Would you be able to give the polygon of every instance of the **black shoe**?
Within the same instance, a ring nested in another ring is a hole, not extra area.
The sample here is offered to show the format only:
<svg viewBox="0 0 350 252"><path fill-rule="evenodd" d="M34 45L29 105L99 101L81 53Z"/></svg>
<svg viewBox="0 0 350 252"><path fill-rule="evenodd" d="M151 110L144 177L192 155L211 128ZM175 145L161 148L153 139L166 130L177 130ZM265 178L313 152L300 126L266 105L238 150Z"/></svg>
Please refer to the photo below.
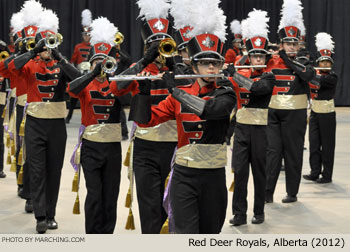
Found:
<svg viewBox="0 0 350 252"><path fill-rule="evenodd" d="M25 199L23 195L23 186L18 186L17 193L17 194L20 198Z"/></svg>
<svg viewBox="0 0 350 252"><path fill-rule="evenodd" d="M318 180L318 176L312 176L311 174L309 175L303 175L303 178L307 180L314 181Z"/></svg>
<svg viewBox="0 0 350 252"><path fill-rule="evenodd" d="M333 181L331 179L327 179L323 177L319 178L315 181L318 183L330 183Z"/></svg>
<svg viewBox="0 0 350 252"><path fill-rule="evenodd" d="M273 194L271 193L265 193L265 203L273 203Z"/></svg>
<svg viewBox="0 0 350 252"><path fill-rule="evenodd" d="M2 171L0 171L0 178L5 178L6 176L6 174Z"/></svg>
<svg viewBox="0 0 350 252"><path fill-rule="evenodd" d="M297 197L295 196L288 195L286 196L282 199L282 203L290 203L295 202L297 201Z"/></svg>
<svg viewBox="0 0 350 252"><path fill-rule="evenodd" d="M65 120L66 124L69 124L70 120L70 118L66 118Z"/></svg>
<svg viewBox="0 0 350 252"><path fill-rule="evenodd" d="M32 202L29 198L27 201L26 199L25 207L25 211L28 213L32 213L33 211L33 207Z"/></svg>
<svg viewBox="0 0 350 252"><path fill-rule="evenodd" d="M258 215L254 215L251 221L252 224L259 224L263 223L265 218L264 214L260 214Z"/></svg>
<svg viewBox="0 0 350 252"><path fill-rule="evenodd" d="M43 220L37 221L36 230L39 234L43 234L47 231L48 227L48 226L45 219Z"/></svg>
<svg viewBox="0 0 350 252"><path fill-rule="evenodd" d="M51 218L47 220L47 225L48 229L57 229L58 227L58 225L54 218Z"/></svg>
<svg viewBox="0 0 350 252"><path fill-rule="evenodd" d="M238 214L234 215L234 217L232 219L231 218L229 222L234 226L239 226L245 224L247 224L247 216L245 215L241 215Z"/></svg>

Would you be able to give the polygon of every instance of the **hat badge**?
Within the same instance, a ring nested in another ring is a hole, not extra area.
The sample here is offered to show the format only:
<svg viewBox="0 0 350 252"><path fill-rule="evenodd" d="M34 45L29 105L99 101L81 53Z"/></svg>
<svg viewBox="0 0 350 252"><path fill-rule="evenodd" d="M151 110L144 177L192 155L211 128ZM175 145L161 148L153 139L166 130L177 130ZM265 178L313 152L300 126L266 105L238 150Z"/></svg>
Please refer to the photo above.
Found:
<svg viewBox="0 0 350 252"><path fill-rule="evenodd" d="M203 45L209 48L213 47L215 44L216 43L212 40L211 39L208 35L202 42Z"/></svg>
<svg viewBox="0 0 350 252"><path fill-rule="evenodd" d="M190 29L186 30L187 31L183 33L183 36L188 39L192 37L189 36L190 30L188 30Z"/></svg>
<svg viewBox="0 0 350 252"><path fill-rule="evenodd" d="M103 44L101 44L98 48L98 50L102 51L106 51L108 48Z"/></svg>
<svg viewBox="0 0 350 252"><path fill-rule="evenodd" d="M31 26L27 31L28 36L29 35L33 35L35 32L33 28Z"/></svg>
<svg viewBox="0 0 350 252"><path fill-rule="evenodd" d="M165 27L165 25L160 21L162 20L158 20L153 26L153 28L157 29L158 31L162 31Z"/></svg>
<svg viewBox="0 0 350 252"><path fill-rule="evenodd" d="M288 34L292 36L296 33L295 32L293 28L291 28L288 30Z"/></svg>
<svg viewBox="0 0 350 252"><path fill-rule="evenodd" d="M254 45L258 47L260 47L262 44L262 40L259 38L255 40Z"/></svg>

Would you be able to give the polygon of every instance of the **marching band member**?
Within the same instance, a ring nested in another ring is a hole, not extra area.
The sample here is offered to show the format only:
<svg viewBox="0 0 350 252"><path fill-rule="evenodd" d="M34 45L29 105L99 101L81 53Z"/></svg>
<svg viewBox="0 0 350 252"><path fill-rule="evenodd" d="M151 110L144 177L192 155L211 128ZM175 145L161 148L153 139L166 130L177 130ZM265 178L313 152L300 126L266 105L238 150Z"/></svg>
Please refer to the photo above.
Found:
<svg viewBox="0 0 350 252"><path fill-rule="evenodd" d="M231 79L237 98L237 109L233 151L234 173L234 189L232 206L234 217L230 221L235 227L247 223L247 192L249 173L249 166L251 166L254 182L254 215L252 220L252 224L259 224L264 222L264 210L266 178L266 150L267 144L266 131L268 107L275 79L272 73L265 73L262 67L244 69L236 71ZM247 50L249 59L252 67L255 65L265 65L268 52L267 50L268 42L268 24L269 18L266 11L254 10L249 13L244 26L242 22L242 32Z"/></svg>
<svg viewBox="0 0 350 252"><path fill-rule="evenodd" d="M309 83L312 101L311 108L311 113L309 125L310 156L309 160L311 171L309 175L303 175L304 179L315 181L318 183L328 183L332 182L332 178L334 161L334 156L336 133L336 115L334 105L334 97L338 78L335 72L331 70L334 63L333 58L334 43L331 36L329 34L321 32L316 35L317 58L316 60L317 66L324 69L318 70L314 79Z"/></svg>
<svg viewBox="0 0 350 252"><path fill-rule="evenodd" d="M287 196L282 199L282 203L289 203L297 201L297 196L299 189L302 167L304 138L306 129L307 105L308 82L314 77L315 72L312 66L302 64L295 60L296 55L299 48L300 23L303 22L302 13L302 8L300 0L284 0L282 11L282 16L279 28L279 35L281 42L279 54L272 57L268 64L266 71L271 71L275 76L276 80L269 106L267 134L267 176L265 197L265 201L269 203L273 202L273 196L278 178L281 168L281 161L283 156L285 163L286 187Z"/></svg>
<svg viewBox="0 0 350 252"><path fill-rule="evenodd" d="M118 90L116 83L107 81L107 76L102 74L104 71L103 60L110 60L115 61L116 51L114 44L115 34L117 33L117 29L107 18L101 17L92 21L91 28L91 42L92 48L90 52L89 60L92 71L72 81L68 86L68 91L71 96L79 98L81 106L82 116L82 127L81 162L86 182L87 192L85 203L85 229L86 233L112 234L114 230L116 222L116 209L120 183L121 161L122 152L121 147L121 136L120 113L121 106L116 95L122 95L136 89L135 83L122 91ZM109 70L114 72L116 65L114 62L114 68Z"/></svg>
<svg viewBox="0 0 350 252"><path fill-rule="evenodd" d="M225 56L225 63L230 64L235 64L236 60L236 57L242 55L242 50L241 52L242 44L241 24L239 20L233 20L230 25L230 29L234 37L234 38L232 42L232 48L229 48L226 53Z"/></svg>
<svg viewBox="0 0 350 252"><path fill-rule="evenodd" d="M17 57L9 63L9 68L16 73L24 78L28 87L27 98L28 104L25 131L26 157L26 161L30 175L30 179L31 197L33 205L35 217L37 221L36 229L38 233L45 233L47 229L57 229L58 225L55 219L62 167L64 158L66 139L66 129L64 120L66 113L66 105L64 99L65 86L68 81L76 78L80 72L67 62L55 47L59 45L59 36L57 35L58 25L58 19L55 13L50 10L42 11L41 6L37 1L27 1L32 3L33 7L32 11L41 18L37 33L34 27L28 29L27 33L36 33L35 38L35 48ZM53 38L57 42L51 45L49 41L49 38ZM54 47L50 50L48 46Z"/></svg>
<svg viewBox="0 0 350 252"><path fill-rule="evenodd" d="M150 88L152 84L148 81L139 82L141 93L134 98L139 100L138 106L133 108L135 114L131 113L135 121L139 122L142 127L153 127L169 120L176 119L178 135L178 149L176 153L174 169L170 184L170 199L175 229L175 233L219 233L224 223L227 204L227 194L225 173L226 155L225 133L229 123L229 117L235 103L235 96L232 88L218 87L215 82L215 78L198 78L193 84L177 88L175 85L174 74L167 73L162 77L166 81L171 94L156 106L151 106ZM225 18L222 11L218 6L218 1L206 0L202 1L192 1L194 7L196 6L198 12L192 14L190 25L194 27L190 34L194 37L189 41L187 46L194 72L198 74L217 74L221 69L224 59L221 55L223 42L225 38Z"/></svg>

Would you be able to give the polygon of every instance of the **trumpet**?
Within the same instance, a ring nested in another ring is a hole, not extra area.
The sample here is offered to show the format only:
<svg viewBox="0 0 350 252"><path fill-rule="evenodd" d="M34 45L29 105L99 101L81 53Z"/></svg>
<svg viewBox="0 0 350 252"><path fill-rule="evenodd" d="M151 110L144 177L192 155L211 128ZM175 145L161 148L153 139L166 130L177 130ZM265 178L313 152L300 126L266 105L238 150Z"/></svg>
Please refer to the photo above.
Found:
<svg viewBox="0 0 350 252"><path fill-rule="evenodd" d="M58 47L63 41L63 36L59 33L55 33L57 34L52 34L48 35L45 39L45 46L50 49L52 49Z"/></svg>
<svg viewBox="0 0 350 252"><path fill-rule="evenodd" d="M166 38L160 41L158 49L160 55L163 57L167 58L168 57L172 57L176 54L176 50L177 46L175 40L174 40L170 38Z"/></svg>
<svg viewBox="0 0 350 252"><path fill-rule="evenodd" d="M0 61L6 60L9 56L9 53L6 51L2 51L0 54Z"/></svg>
<svg viewBox="0 0 350 252"><path fill-rule="evenodd" d="M162 79L162 75L145 76L127 75L116 75L118 76L109 77L109 80L112 81L124 81L143 80L160 80ZM202 75L198 74L194 74L192 75L174 75L175 79L187 79L206 78L224 78L226 77L222 74L204 74Z"/></svg>
<svg viewBox="0 0 350 252"><path fill-rule="evenodd" d="M34 49L36 45L35 40L36 39L32 38L27 40L26 41L26 50L29 51L33 50Z"/></svg>
<svg viewBox="0 0 350 252"><path fill-rule="evenodd" d="M117 70L118 66L116 59L112 57L108 56L102 62L102 64L101 77L105 77L107 73L108 74L115 72Z"/></svg>
<svg viewBox="0 0 350 252"><path fill-rule="evenodd" d="M123 43L124 39L124 35L120 32L117 32L115 36L115 40L114 41L115 45L119 45Z"/></svg>

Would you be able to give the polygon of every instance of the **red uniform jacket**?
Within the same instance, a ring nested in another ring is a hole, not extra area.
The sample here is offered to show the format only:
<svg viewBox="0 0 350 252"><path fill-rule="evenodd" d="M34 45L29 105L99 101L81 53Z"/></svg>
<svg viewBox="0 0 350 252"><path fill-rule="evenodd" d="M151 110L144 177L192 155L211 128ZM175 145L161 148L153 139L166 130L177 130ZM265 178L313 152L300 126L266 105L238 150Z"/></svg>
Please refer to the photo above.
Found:
<svg viewBox="0 0 350 252"><path fill-rule="evenodd" d="M228 49L225 55L225 63L231 64L230 63L234 64L236 60L236 57L241 54L240 53L239 49L233 48L234 49L230 49L232 48Z"/></svg>
<svg viewBox="0 0 350 252"><path fill-rule="evenodd" d="M91 48L90 43L89 43L84 42L80 43L75 46L73 54L71 58L70 62L76 65L78 65L82 62L87 61L88 59L90 48Z"/></svg>

